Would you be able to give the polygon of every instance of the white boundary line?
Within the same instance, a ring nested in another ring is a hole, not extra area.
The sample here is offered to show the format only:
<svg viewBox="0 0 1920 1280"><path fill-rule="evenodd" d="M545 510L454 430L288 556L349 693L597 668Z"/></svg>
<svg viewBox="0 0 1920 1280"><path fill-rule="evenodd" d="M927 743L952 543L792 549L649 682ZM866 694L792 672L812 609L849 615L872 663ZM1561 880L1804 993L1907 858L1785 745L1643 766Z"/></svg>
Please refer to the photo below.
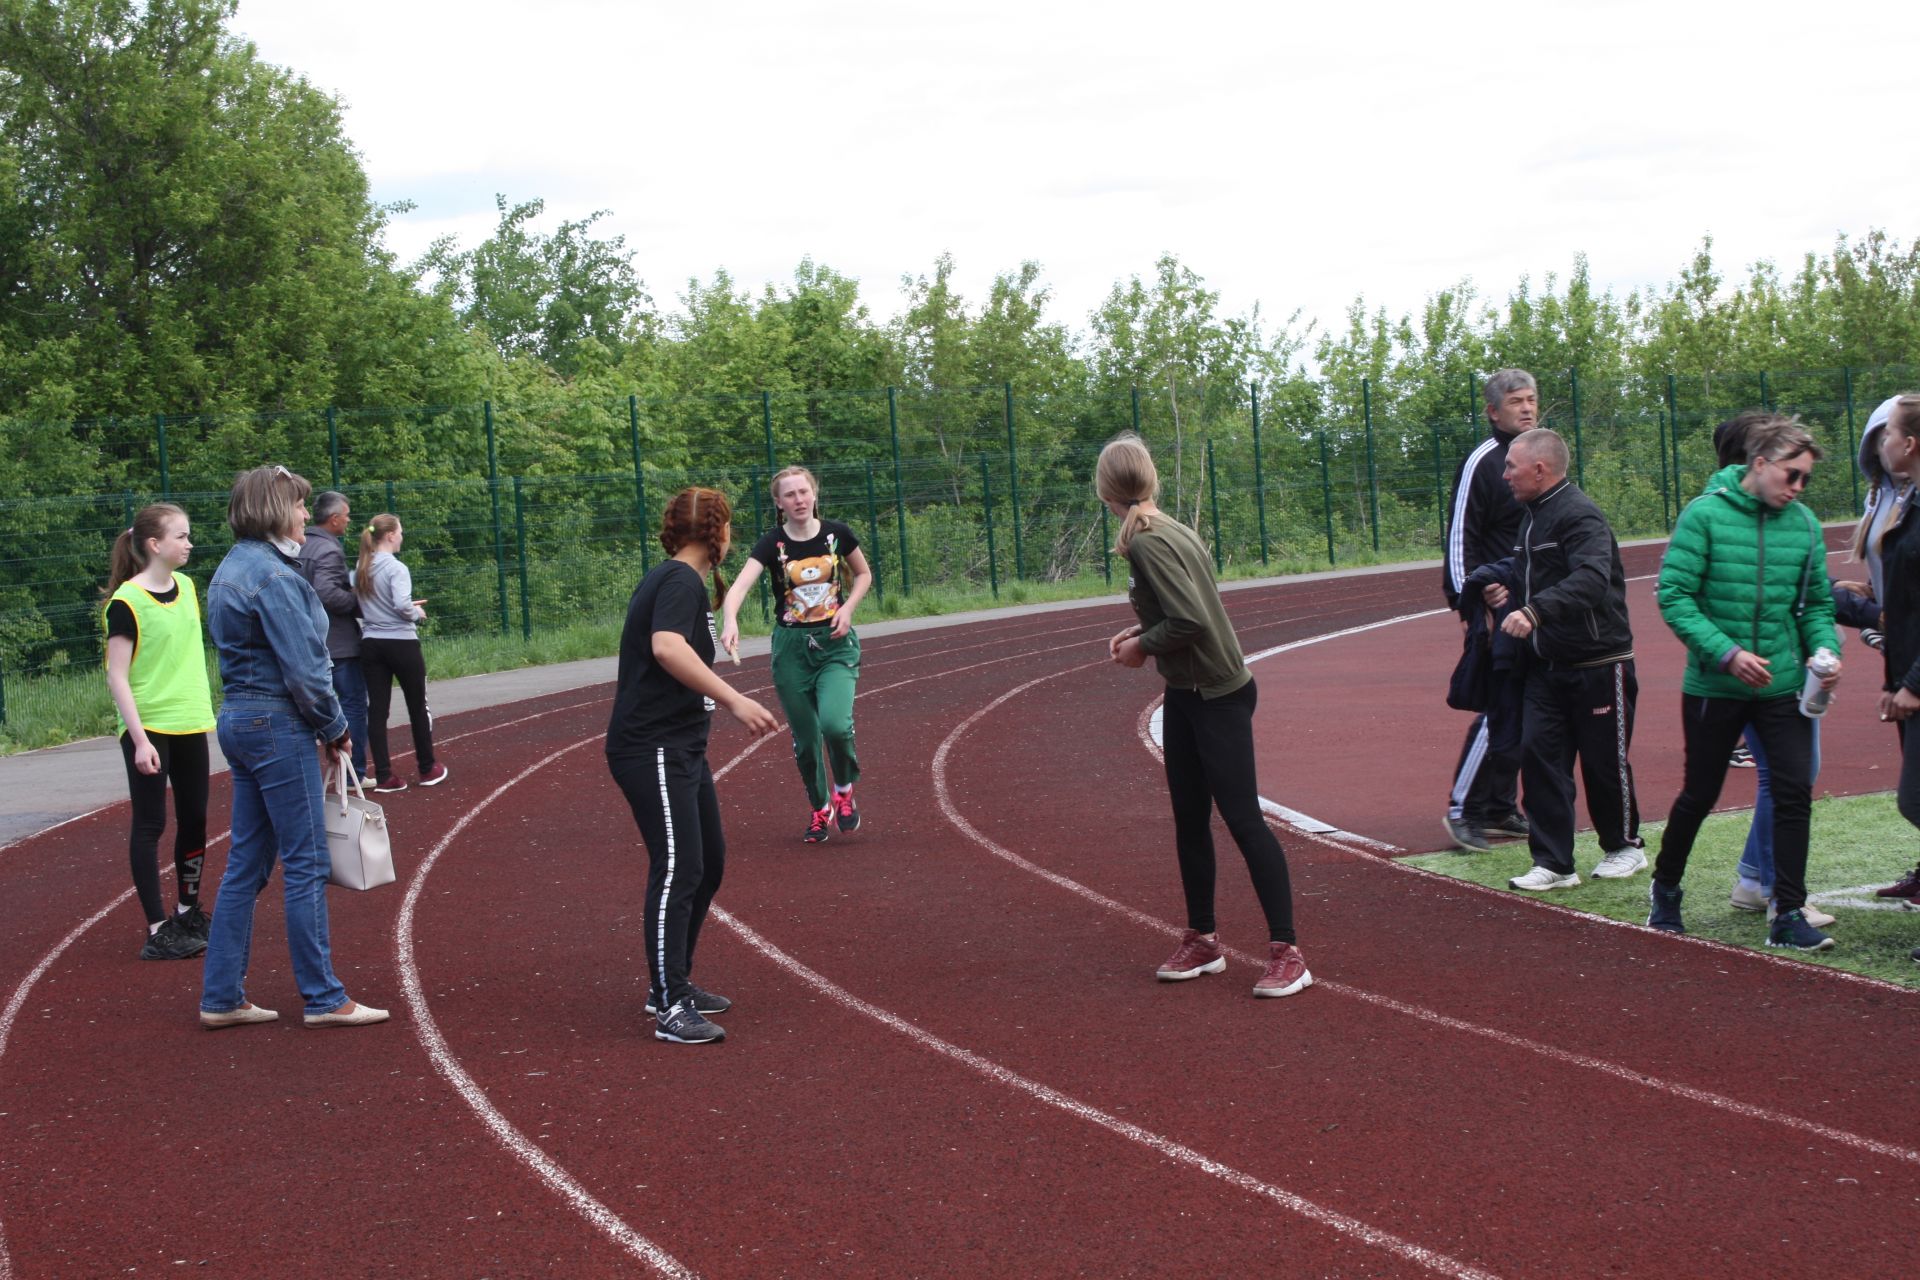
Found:
<svg viewBox="0 0 1920 1280"><path fill-rule="evenodd" d="M1473 1035L1561 1063L1596 1071L1614 1078L1751 1119L1766 1121L1870 1153L1920 1165L1920 1152L1651 1075L1646 1072L1467 1021L1346 984L1319 979L1317 987L1441 1027ZM1081 666L1035 678L1006 691L960 722L936 751L932 766L937 806L956 828L991 854L1099 906L1175 939L1183 935L1178 927L1103 894L1060 873L1038 865L992 841L964 818L954 804L945 778L946 761L954 744L971 728L997 708L1035 686L1086 667ZM1394 868L1491 893L1482 887L1404 865L1377 854L1337 844L1333 846ZM1228 947L1226 952L1241 962L1258 967L1265 959ZM1583 920L1591 919L1625 928L1636 927L1558 907ZM1351 634L1362 627L1328 635ZM1502 901L1515 901L1510 895L1500 894Z"/></svg>

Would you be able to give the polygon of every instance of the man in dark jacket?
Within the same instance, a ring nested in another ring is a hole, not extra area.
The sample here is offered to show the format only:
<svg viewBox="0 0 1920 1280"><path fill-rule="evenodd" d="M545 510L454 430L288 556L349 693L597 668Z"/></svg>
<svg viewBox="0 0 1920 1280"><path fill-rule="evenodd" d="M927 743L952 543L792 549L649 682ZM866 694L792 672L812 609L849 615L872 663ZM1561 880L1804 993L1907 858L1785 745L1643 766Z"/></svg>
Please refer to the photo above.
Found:
<svg viewBox="0 0 1920 1280"><path fill-rule="evenodd" d="M1468 622L1473 610L1462 610L1464 583L1473 570L1509 555L1520 523L1521 509L1502 478L1510 441L1537 422L1538 398L1535 378L1521 369L1502 369L1487 378L1484 397L1491 433L1463 461L1456 475L1446 530L1443 587L1449 606L1462 614L1468 642L1473 642L1479 619ZM1455 770L1444 827L1455 846L1472 850L1488 850L1490 838L1526 837L1529 825L1517 808L1516 778L1520 744L1520 685L1510 674L1518 650L1511 639L1494 630L1487 708L1470 726Z"/></svg>
<svg viewBox="0 0 1920 1280"><path fill-rule="evenodd" d="M1599 508L1566 477L1570 454L1563 439L1550 429L1534 429L1515 438L1508 451L1504 478L1525 511L1511 557L1479 569L1466 580L1497 607L1512 606L1500 629L1525 647L1521 768L1527 799L1533 869L1508 883L1517 890L1546 891L1580 884L1573 861L1575 789L1572 769L1578 757L1591 820L1604 855L1592 873L1595 878L1627 878L1646 866L1629 759L1637 685L1622 563L1616 540Z"/></svg>
<svg viewBox="0 0 1920 1280"><path fill-rule="evenodd" d="M365 776L368 713L368 694L360 663L360 603L351 585L345 565L342 538L349 525L350 507L345 495L328 490L317 495L312 507L313 524L306 529L306 540L299 553L299 570L316 592L329 618L327 649L332 662L332 682L349 725L354 771Z"/></svg>

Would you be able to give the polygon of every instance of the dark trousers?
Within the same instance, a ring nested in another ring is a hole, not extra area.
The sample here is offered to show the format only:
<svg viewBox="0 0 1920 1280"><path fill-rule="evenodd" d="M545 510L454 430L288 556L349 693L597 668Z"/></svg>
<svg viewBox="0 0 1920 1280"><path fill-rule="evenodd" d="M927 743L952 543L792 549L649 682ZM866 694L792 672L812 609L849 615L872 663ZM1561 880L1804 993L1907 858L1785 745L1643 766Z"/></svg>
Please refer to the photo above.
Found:
<svg viewBox="0 0 1920 1280"><path fill-rule="evenodd" d="M1912 825L1920 828L1920 743L1909 745L1908 740L1908 721L1896 721L1895 726L1902 753L1901 770L1896 793L1898 812Z"/></svg>
<svg viewBox="0 0 1920 1280"><path fill-rule="evenodd" d="M332 683L347 721L352 744L351 758L355 773L365 776L368 750L367 738L369 701L367 687L359 657L341 658L332 658Z"/></svg>
<svg viewBox="0 0 1920 1280"><path fill-rule="evenodd" d="M1683 789L1672 807L1652 876L1661 886L1679 887L1697 831L1717 800L1727 772L1730 754L1750 724L1761 740L1770 766L1770 784L1774 801L1775 904L1782 914L1805 906L1805 877L1809 846L1811 783L1812 723L1799 713L1796 696L1754 700L1683 695L1682 706L1685 764Z"/></svg>
<svg viewBox="0 0 1920 1280"><path fill-rule="evenodd" d="M1639 817L1629 757L1638 688L1634 663L1629 660L1592 668L1556 669L1537 662L1525 672L1521 757L1533 862L1562 874L1572 873L1576 798L1573 770L1577 758L1592 824L1604 853L1640 846Z"/></svg>
<svg viewBox="0 0 1920 1280"><path fill-rule="evenodd" d="M1177 855L1190 928L1207 934L1215 931L1214 899L1216 863L1211 823L1212 810L1216 807L1246 861L1273 942L1296 942L1289 872L1284 852L1260 809L1252 729L1258 689L1252 680L1234 693L1210 700L1191 690L1167 689L1163 712L1163 755L1175 826Z"/></svg>
<svg viewBox="0 0 1920 1280"><path fill-rule="evenodd" d="M417 638L362 638L361 669L367 687L369 744L376 780L392 776L388 742L388 727L393 681L397 679L405 698L419 773L426 774L435 764L432 734L432 718L426 695L426 671L420 643Z"/></svg>
<svg viewBox="0 0 1920 1280"><path fill-rule="evenodd" d="M609 757L609 769L628 801L648 853L649 865L644 914L645 944L651 994L662 1011L690 995L689 976L698 937L724 873L725 843L715 786L706 752L658 748L644 755Z"/></svg>
<svg viewBox="0 0 1920 1280"><path fill-rule="evenodd" d="M174 860L177 896L183 905L197 904L206 838L210 757L205 733L179 735L151 732L147 735L159 758L159 771L152 775L142 774L134 767L134 747L130 733L123 732L120 738L132 806L129 857L134 886L149 925L167 920L160 890L158 848L167 820L166 794L170 783L173 789L175 824Z"/></svg>
<svg viewBox="0 0 1920 1280"><path fill-rule="evenodd" d="M1520 672L1502 668L1490 672L1488 709L1470 725L1457 764L1449 800L1449 816L1477 828L1515 813L1518 807L1517 777L1519 773L1523 716L1522 705L1524 682Z"/></svg>

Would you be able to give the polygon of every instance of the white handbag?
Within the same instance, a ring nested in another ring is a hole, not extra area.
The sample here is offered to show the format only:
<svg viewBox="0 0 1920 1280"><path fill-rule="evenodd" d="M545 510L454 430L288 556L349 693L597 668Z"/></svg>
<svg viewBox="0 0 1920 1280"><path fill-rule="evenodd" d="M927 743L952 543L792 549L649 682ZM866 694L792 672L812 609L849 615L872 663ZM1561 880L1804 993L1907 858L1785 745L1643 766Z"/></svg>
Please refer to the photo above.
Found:
<svg viewBox="0 0 1920 1280"><path fill-rule="evenodd" d="M386 818L381 804L367 799L350 761L341 759L335 773L338 793L328 794L323 803L330 864L329 883L352 889L365 890L394 882L396 878ZM347 780L351 774L356 795L348 795Z"/></svg>

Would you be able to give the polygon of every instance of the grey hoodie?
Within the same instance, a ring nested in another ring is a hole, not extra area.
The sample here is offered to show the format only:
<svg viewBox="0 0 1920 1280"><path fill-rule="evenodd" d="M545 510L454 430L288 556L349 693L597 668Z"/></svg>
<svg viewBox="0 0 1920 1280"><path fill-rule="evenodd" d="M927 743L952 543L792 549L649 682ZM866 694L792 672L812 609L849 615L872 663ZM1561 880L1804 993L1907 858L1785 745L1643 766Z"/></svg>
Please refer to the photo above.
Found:
<svg viewBox="0 0 1920 1280"><path fill-rule="evenodd" d="M1884 527L1894 516L1900 495L1906 487L1889 476L1881 465L1877 452L1879 434L1888 422L1893 408L1900 397L1896 395L1885 400L1871 414L1861 434L1857 462L1869 484L1863 515L1867 522L1867 535L1862 557L1868 568L1875 602L1885 602L1884 563L1877 549Z"/></svg>

